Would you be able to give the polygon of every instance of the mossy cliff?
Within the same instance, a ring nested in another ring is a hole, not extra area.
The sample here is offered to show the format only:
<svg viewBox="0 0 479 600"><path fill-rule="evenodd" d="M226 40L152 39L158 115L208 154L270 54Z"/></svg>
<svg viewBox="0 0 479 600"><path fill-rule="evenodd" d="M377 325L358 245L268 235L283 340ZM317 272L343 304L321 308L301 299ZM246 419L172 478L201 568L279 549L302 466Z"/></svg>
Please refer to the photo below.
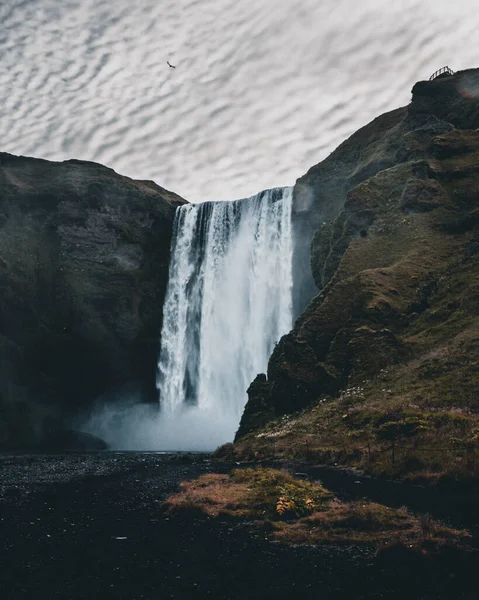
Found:
<svg viewBox="0 0 479 600"><path fill-rule="evenodd" d="M60 428L62 418L90 405L99 396L127 389L147 400L155 397L154 375L163 299L167 281L170 242L175 208L185 201L151 182L132 180L98 164L72 160L58 163L0 153L0 279L1 295L0 330L0 447L20 447L40 441Z"/></svg>
<svg viewBox="0 0 479 600"><path fill-rule="evenodd" d="M271 420L302 409L316 410L313 429L320 427L323 409L343 400L350 390L362 390L348 397L348 404L381 412L387 410L463 411L473 416L479 409L479 128L479 70L471 70L415 84L410 105L385 114L354 134L325 160L296 182L295 205L314 230L310 255L311 271L319 292L296 321L293 331L281 339L270 358L267 376L262 375L253 382L236 440L251 439ZM336 426L325 418L331 429Z"/></svg>

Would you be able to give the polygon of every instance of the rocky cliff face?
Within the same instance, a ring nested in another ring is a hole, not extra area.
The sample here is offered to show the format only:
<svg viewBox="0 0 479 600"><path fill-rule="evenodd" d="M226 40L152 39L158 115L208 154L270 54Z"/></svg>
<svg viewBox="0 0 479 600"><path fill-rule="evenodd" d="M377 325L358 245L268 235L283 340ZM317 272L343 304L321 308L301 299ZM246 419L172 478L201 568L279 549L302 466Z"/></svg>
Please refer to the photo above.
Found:
<svg viewBox="0 0 479 600"><path fill-rule="evenodd" d="M414 85L411 105L379 117L344 142L334 153L296 182L295 207L302 214L306 229L314 230L311 248L311 270L319 292L296 322L294 330L280 341L271 357L266 378L258 378L249 388L249 400L236 438L263 426L271 418L309 406L321 397L337 395L348 386L371 380L387 368L396 373L404 401L479 409L477 362L479 358L479 130L479 70L471 70Z"/></svg>
<svg viewBox="0 0 479 600"><path fill-rule="evenodd" d="M98 164L72 160L58 163L0 153L0 284L1 292L0 331L0 447L17 447L38 441L58 429L61 419L89 406L98 396L124 392L138 393L144 400L155 400L155 368L164 294L166 288L171 234L175 208L185 200L149 181L134 181Z"/></svg>

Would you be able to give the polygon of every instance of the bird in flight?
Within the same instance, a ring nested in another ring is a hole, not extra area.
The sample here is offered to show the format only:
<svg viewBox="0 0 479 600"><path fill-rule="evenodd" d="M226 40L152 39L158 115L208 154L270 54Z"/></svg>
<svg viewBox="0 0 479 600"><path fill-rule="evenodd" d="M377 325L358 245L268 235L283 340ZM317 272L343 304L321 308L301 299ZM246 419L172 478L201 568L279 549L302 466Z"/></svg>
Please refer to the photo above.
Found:
<svg viewBox="0 0 479 600"><path fill-rule="evenodd" d="M167 61L168 66L171 68L176 68L176 66L175 66L169 63L171 62Z"/></svg>

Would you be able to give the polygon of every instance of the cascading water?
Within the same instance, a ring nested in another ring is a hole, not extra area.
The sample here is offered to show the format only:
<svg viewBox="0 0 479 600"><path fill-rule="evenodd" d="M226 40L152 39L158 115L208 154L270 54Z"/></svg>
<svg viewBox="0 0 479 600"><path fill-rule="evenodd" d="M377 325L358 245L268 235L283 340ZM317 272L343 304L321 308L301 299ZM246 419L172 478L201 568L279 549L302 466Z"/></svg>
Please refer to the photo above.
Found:
<svg viewBox="0 0 479 600"><path fill-rule="evenodd" d="M184 446L193 427L196 441L204 434L204 447L232 440L246 401L246 390L257 373L266 371L268 360L275 344L292 326L292 239L291 224L292 188L283 188L265 191L251 198L232 202L212 202L182 206L177 211L174 228L168 287L164 305L160 355L158 367L158 386L162 417L178 431L178 441L168 436L169 449L178 449ZM188 422L187 427L174 427L175 422Z"/></svg>

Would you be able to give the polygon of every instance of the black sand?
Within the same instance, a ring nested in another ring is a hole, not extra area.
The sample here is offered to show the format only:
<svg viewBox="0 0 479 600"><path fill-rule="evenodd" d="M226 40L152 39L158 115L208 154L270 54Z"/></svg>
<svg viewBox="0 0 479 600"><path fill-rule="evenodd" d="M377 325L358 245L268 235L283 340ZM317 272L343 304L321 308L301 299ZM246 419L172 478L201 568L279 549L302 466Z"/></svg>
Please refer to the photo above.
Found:
<svg viewBox="0 0 479 600"><path fill-rule="evenodd" d="M376 560L370 549L352 546L312 548L306 547L288 548L268 541L250 525L191 517L187 519L169 518L162 508L162 501L175 490L183 479L226 468L211 463L207 457L137 453L99 453L52 455L1 455L0 460L0 600L47 599L155 600L172 599L264 600L283 598L314 599L418 598L434 600L441 598L478 598L470 560L457 560L453 554L434 561L422 559L396 550Z"/></svg>

